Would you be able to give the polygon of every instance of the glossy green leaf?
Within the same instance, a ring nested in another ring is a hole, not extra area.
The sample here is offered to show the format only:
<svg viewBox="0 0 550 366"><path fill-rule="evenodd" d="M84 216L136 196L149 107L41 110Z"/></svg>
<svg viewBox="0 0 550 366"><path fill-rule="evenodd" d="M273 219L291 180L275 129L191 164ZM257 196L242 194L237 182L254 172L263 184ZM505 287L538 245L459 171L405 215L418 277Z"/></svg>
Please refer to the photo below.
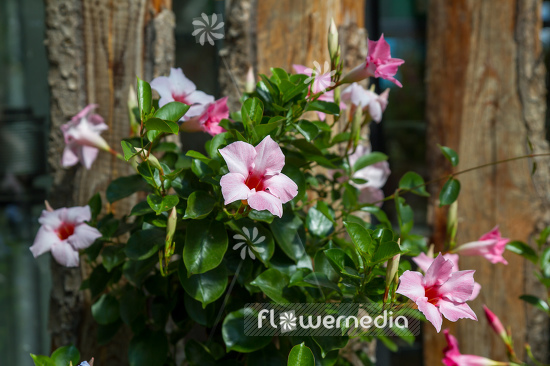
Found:
<svg viewBox="0 0 550 366"><path fill-rule="evenodd" d="M308 229L311 234L319 237L323 237L330 233L333 229L333 224L331 220L315 207L311 207L308 211L306 221L306 225Z"/></svg>
<svg viewBox="0 0 550 366"><path fill-rule="evenodd" d="M364 155L360 156L355 163L353 167L353 171L358 171L366 167L380 162L385 161L389 158L386 154L379 152L371 152L371 153Z"/></svg>
<svg viewBox="0 0 550 366"><path fill-rule="evenodd" d="M461 185L459 181L455 179L451 178L446 182L441 191L439 196L440 206L449 205L456 201L460 192Z"/></svg>
<svg viewBox="0 0 550 366"><path fill-rule="evenodd" d="M47 356L41 355L30 354L30 356L33 360L35 366L57 366L54 361Z"/></svg>
<svg viewBox="0 0 550 366"><path fill-rule="evenodd" d="M244 333L244 321L245 311L250 312L254 311L250 308L245 308L233 312L226 316L223 323L222 330L222 335L228 351L234 350L235 351L245 353L249 353L255 351L264 347L270 343L272 337L258 336L246 336Z"/></svg>
<svg viewBox="0 0 550 366"><path fill-rule="evenodd" d="M179 197L176 195L168 195L163 197L158 195L152 194L147 195L147 201L150 207L158 214L170 210L174 207L179 203Z"/></svg>
<svg viewBox="0 0 550 366"><path fill-rule="evenodd" d="M135 260L141 260L146 259L155 254L160 248L164 247L166 234L164 231L156 229L148 229L144 230L140 230L133 233L129 239L124 251L129 258Z"/></svg>
<svg viewBox="0 0 550 366"><path fill-rule="evenodd" d="M520 296L520 299L530 304L547 313L550 313L550 309L549 306L546 301L543 300L535 296L531 295L524 295Z"/></svg>
<svg viewBox="0 0 550 366"><path fill-rule="evenodd" d="M311 122L306 120L300 120L295 126L298 131L305 137L307 141L310 141L314 139L318 136L320 131L319 130L317 126Z"/></svg>
<svg viewBox="0 0 550 366"><path fill-rule="evenodd" d="M208 304L213 302L222 296L227 286L228 280L228 274L225 265L223 264L212 270L200 274L196 274L189 277L187 275L187 271L182 260L179 267L178 274L181 283L186 292L194 299L201 302L204 310Z"/></svg>
<svg viewBox="0 0 550 366"><path fill-rule="evenodd" d="M51 359L56 366L68 366L72 361L73 366L78 365L80 358L80 353L74 345L64 346L57 349L51 354Z"/></svg>
<svg viewBox="0 0 550 366"><path fill-rule="evenodd" d="M277 243L287 256L296 261L305 255L305 232L302 221L299 216L287 212L280 218L274 220L270 226L274 237Z"/></svg>
<svg viewBox="0 0 550 366"><path fill-rule="evenodd" d="M363 253L367 253L371 255L373 254L373 240L369 232L362 226L356 223L344 222L347 231L356 247Z"/></svg>
<svg viewBox="0 0 550 366"><path fill-rule="evenodd" d="M520 255L529 260L535 264L537 264L538 260L538 257L536 253L530 246L525 243L518 241L513 241L511 242L510 242L506 245L506 249L512 252Z"/></svg>
<svg viewBox="0 0 550 366"><path fill-rule="evenodd" d="M149 189L146 183L140 175L132 175L118 178L112 181L107 188L106 193L106 197L109 202L112 203L129 196L139 191L145 191L149 190Z"/></svg>
<svg viewBox="0 0 550 366"><path fill-rule="evenodd" d="M314 356L312 352L309 348L305 346L305 343L301 343L301 344L294 346L291 351L288 358L288 366L315 366L315 361Z"/></svg>
<svg viewBox="0 0 550 366"><path fill-rule="evenodd" d="M197 220L187 227L185 244L183 254L183 258L189 275L194 274L199 274L204 273L217 267L221 262L228 246L228 238L226 230L222 222L207 220Z"/></svg>
<svg viewBox="0 0 550 366"><path fill-rule="evenodd" d="M111 272L114 268L118 266L124 262L126 258L123 248L120 246L108 246L103 249L102 254L102 264L108 272Z"/></svg>
<svg viewBox="0 0 550 366"><path fill-rule="evenodd" d="M194 191L189 197L187 203L187 207L185 212L184 219L201 219L207 217L213 209L217 201L210 195L206 192L202 191Z"/></svg>
<svg viewBox="0 0 550 366"><path fill-rule="evenodd" d="M121 144L122 148L124 157L126 161L128 161L133 157L139 154L139 152L136 148L136 147L132 145L129 141L123 140L122 139Z"/></svg>
<svg viewBox="0 0 550 366"><path fill-rule="evenodd" d="M388 260L396 255L401 253L401 249L397 243L392 241L382 242L379 246L372 260L372 264L376 264L381 263Z"/></svg>
<svg viewBox="0 0 550 366"><path fill-rule="evenodd" d="M306 109L306 111L316 111L328 114L335 115L339 115L340 113L340 109L338 105L336 103L317 100L313 101L313 102L309 103Z"/></svg>
<svg viewBox="0 0 550 366"><path fill-rule="evenodd" d="M403 190L410 190L410 192L418 195L428 197L430 196L426 189L424 179L418 174L414 172L408 172L399 180L399 188Z"/></svg>
<svg viewBox="0 0 550 366"><path fill-rule="evenodd" d="M459 162L459 157L457 153L452 149L448 147L439 145L438 146L442 152L446 159L450 161L453 167L457 166Z"/></svg>
<svg viewBox="0 0 550 366"><path fill-rule="evenodd" d="M137 77L137 92L139 111L142 118L146 115L150 113L152 108L152 97L150 84L143 80Z"/></svg>
<svg viewBox="0 0 550 366"><path fill-rule="evenodd" d="M270 268L262 273L250 283L260 288L267 296L277 303L287 303L290 301L283 296L283 291L288 284L290 279L286 276L276 269Z"/></svg>
<svg viewBox="0 0 550 366"><path fill-rule="evenodd" d="M185 344L185 353L187 362L192 366L216 366L217 364L216 360L213 355L211 355L207 348L203 345L192 338L187 340Z"/></svg>
<svg viewBox="0 0 550 366"><path fill-rule="evenodd" d="M116 321L119 317L119 304L116 298L109 294L103 294L91 307L92 316L96 322L103 325L112 323Z"/></svg>
<svg viewBox="0 0 550 366"><path fill-rule="evenodd" d="M166 133L176 134L177 136L179 129L178 123L167 120L163 120L158 118L151 118L145 122L145 126L148 131L158 131Z"/></svg>
<svg viewBox="0 0 550 366"><path fill-rule="evenodd" d="M164 120L175 122L179 121L185 114L189 110L190 106L180 102L174 101L166 104L159 109L155 112L154 117L159 119Z"/></svg>

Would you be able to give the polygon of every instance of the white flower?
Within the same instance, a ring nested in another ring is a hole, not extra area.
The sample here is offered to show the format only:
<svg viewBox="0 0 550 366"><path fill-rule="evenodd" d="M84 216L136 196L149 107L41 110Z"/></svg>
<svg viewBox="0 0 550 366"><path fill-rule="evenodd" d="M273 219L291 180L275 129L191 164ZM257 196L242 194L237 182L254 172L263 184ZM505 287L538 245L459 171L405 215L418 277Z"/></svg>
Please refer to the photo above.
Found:
<svg viewBox="0 0 550 366"><path fill-rule="evenodd" d="M281 314L279 318L280 318L281 333L282 332L288 332L293 330L296 329L296 325L297 319L295 315L294 311L289 311Z"/></svg>
<svg viewBox="0 0 550 366"><path fill-rule="evenodd" d="M244 235L237 234L233 236L233 238L241 241L236 244L233 247L234 250L241 250L240 255L243 260L246 258L247 249L248 249L248 253L252 260L255 260L256 257L254 253L260 254L264 252L266 248L257 247L257 245L263 243L265 240L265 236L260 236L257 228L255 227L251 230L245 227L242 230Z"/></svg>
<svg viewBox="0 0 550 366"><path fill-rule="evenodd" d="M214 40L224 39L224 23L221 16L222 15L212 14L210 18L203 12L200 17L194 18L192 23L194 27L192 35L196 37L197 41L203 46L206 40L212 45L214 45ZM217 23L219 17L221 22Z"/></svg>

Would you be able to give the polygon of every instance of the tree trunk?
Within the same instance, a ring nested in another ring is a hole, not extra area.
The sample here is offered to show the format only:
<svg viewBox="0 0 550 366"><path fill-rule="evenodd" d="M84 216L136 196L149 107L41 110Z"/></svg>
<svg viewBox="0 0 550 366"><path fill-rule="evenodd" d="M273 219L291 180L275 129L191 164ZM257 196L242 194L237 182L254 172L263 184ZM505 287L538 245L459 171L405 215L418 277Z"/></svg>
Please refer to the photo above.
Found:
<svg viewBox="0 0 550 366"><path fill-rule="evenodd" d="M174 61L174 19L170 0L98 0L93 2L85 0L46 0L47 47L50 64L49 80L51 93L51 127L49 151L49 160L54 180L50 201L54 208L86 204L89 198L96 192L104 192L111 180L131 173L129 165L101 151L92 168L88 171L80 167L64 170L60 164L64 141L59 127L89 103L99 104L98 113L103 116L110 129L103 135L113 148L120 150L120 140L129 135L130 129L127 106L129 87L135 85L136 75L148 81L161 74L167 74ZM72 343L77 345L85 359L95 356L100 365L118 365L127 363L126 353L119 350L127 348L128 335L115 338L108 346L98 347L95 340L95 331L90 312L90 298L78 290L83 276L88 276L88 268L69 269L61 267L52 261L52 290L50 306L50 327L52 335L52 349ZM134 196L105 209L113 211L117 216L126 213L135 201Z"/></svg>
<svg viewBox="0 0 550 366"><path fill-rule="evenodd" d="M530 153L529 140L536 154L549 152L544 129L546 106L545 72L539 35L541 27L540 0L513 0L457 1L431 0L428 21L427 119L429 124L428 143L432 179L452 172L450 164L445 161L436 144L448 146L459 152L460 164L454 171ZM550 188L548 159L539 158L537 174L530 176L531 161L523 160L496 165L459 176L463 187L458 202L459 227L457 239L458 244L479 239L480 235L498 224L504 236L532 243L535 235L550 222L548 209ZM502 361L506 360L505 347L484 320L482 304L486 305L496 313L505 325L511 326L518 356L525 360L524 343L530 343L537 357L544 362L548 351L548 317L519 300L517 296L527 293L545 296L536 283L532 267L518 255L506 254L509 265L493 264L480 257L460 257L460 269L476 269L475 278L483 287L480 296L470 303L480 322L461 320L456 323L444 322L443 329L448 328L457 336L462 353L479 355ZM425 328L424 351L426 365L435 365L441 362L442 351L446 344L442 334L436 334L428 323ZM434 198L432 205L433 242L441 249L445 239L446 209L437 208L438 201ZM436 197L444 181L432 190Z"/></svg>

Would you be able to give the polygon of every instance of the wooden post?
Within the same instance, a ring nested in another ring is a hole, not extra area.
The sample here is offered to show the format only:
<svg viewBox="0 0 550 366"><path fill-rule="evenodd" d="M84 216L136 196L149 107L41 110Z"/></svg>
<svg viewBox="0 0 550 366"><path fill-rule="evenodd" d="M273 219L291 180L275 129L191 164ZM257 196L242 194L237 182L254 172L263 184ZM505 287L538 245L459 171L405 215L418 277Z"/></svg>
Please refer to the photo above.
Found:
<svg viewBox="0 0 550 366"><path fill-rule="evenodd" d="M62 169L60 162L64 145L60 127L87 104L94 103L99 104L98 113L102 115L110 129L103 135L113 148L120 150L120 140L129 135L130 129L127 108L129 86L135 85L136 75L148 81L161 74L167 74L174 61L174 19L170 0L98 0L93 2L85 0L46 0L47 38L46 42L50 66L49 79L51 94L51 130L48 156L54 183L50 198L53 207L85 205L93 193L104 191L112 179L131 173L129 165L101 151L92 168L88 171L81 167ZM127 349L128 337L119 337L107 347L99 348L95 341L95 333L90 312L90 300L79 291L82 275L86 268L72 269L63 268L52 261L53 282L50 309L50 325L53 349L72 343L77 345L85 359L96 356L96 362L101 365L118 365L127 363L127 354L120 349ZM136 198L129 198L110 208L118 215L127 213Z"/></svg>
<svg viewBox="0 0 550 366"><path fill-rule="evenodd" d="M428 88L427 118L429 124L428 141L432 179L452 172L450 164L445 161L436 144L449 146L460 154L460 163L456 171L490 162L530 153L528 139L538 154L549 152L544 129L546 106L545 71L539 34L541 27L540 0L503 0L467 1L431 0L428 24L427 84ZM548 210L550 186L549 160L540 158L535 176L530 175L531 161L523 160L494 166L461 175L462 190L458 202L459 226L457 240L459 244L476 239L498 223L504 236L532 243L532 238L549 223ZM479 355L502 361L506 360L505 347L488 326L481 305L485 304L497 314L505 325L511 326L518 356L525 359L523 345L528 342L542 362L546 362L547 352L548 317L518 299L518 295L540 293L530 265L518 255L506 254L509 265L492 264L482 258L460 257L460 269L476 269L475 278L482 286L481 295L471 304L480 321L462 320L456 323L444 322L443 329L450 328L458 339L462 353ZM446 344L442 334L436 334L428 323L425 328L424 349L425 365L441 364L442 351ZM432 202L433 242L441 248L445 236L446 210L438 208L436 198ZM443 182L437 187L432 187L436 197Z"/></svg>

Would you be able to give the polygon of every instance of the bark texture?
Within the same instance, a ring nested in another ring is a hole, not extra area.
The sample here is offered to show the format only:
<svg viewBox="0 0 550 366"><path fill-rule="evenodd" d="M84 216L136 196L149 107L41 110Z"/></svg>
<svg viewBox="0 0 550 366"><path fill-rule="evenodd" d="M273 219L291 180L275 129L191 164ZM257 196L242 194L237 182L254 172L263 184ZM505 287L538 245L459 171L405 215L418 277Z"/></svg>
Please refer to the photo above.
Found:
<svg viewBox="0 0 550 366"><path fill-rule="evenodd" d="M51 129L48 156L54 181L50 201L53 207L84 205L95 192L104 192L110 181L131 172L129 165L101 151L92 168L88 171L80 167L64 170L60 164L64 142L59 127L89 103L99 104L98 113L102 115L110 129L103 135L113 148L120 150L120 140L129 135L130 129L127 108L127 100L130 86L135 84L136 76L149 80L158 75L168 73L174 59L174 19L170 0L125 0L121 1L105 0L90 1L84 0L46 0L46 19L47 27L46 42L50 64L49 80L51 93ZM126 353L119 350L127 348L128 336L122 336L108 346L100 347L95 343L95 330L91 317L89 296L78 291L83 275L88 276L88 268L70 269L62 268L52 261L53 288L50 305L50 325L52 336L52 349L71 343L78 345L84 359L94 356L100 365L118 365L127 363ZM125 214L136 200L133 196L116 204L105 208L119 215Z"/></svg>
<svg viewBox="0 0 550 366"><path fill-rule="evenodd" d="M546 107L545 72L538 35L541 28L540 0L514 0L458 1L430 0L428 24L427 117L429 123L428 142L432 179L453 172L437 147L437 143L451 147L460 154L460 163L456 171L490 162L530 153L527 140L531 141L536 154L549 152L544 126ZM458 202L459 227L457 239L458 244L479 239L480 235L498 224L504 236L534 244L532 238L549 223L550 173L547 160L540 159L536 175L530 176L531 162L524 160L493 166L461 175L462 190ZM513 332L518 357L524 359L523 343L530 342L537 357L544 362L548 352L548 318L516 298L523 293L542 295L531 268L519 255L506 254L509 265L494 265L482 258L460 257L460 269L476 269L475 278L483 286L480 296L470 304L478 316L479 322L463 320L456 323L444 322L443 328L449 328L457 336L462 353L479 355L502 361L506 360L504 345L486 324L481 304L487 304ZM427 324L425 328L424 353L426 365L439 364L445 343L444 337ZM441 248L445 238L446 210L438 208L435 199L431 205L434 243ZM432 188L435 197L444 182Z"/></svg>

